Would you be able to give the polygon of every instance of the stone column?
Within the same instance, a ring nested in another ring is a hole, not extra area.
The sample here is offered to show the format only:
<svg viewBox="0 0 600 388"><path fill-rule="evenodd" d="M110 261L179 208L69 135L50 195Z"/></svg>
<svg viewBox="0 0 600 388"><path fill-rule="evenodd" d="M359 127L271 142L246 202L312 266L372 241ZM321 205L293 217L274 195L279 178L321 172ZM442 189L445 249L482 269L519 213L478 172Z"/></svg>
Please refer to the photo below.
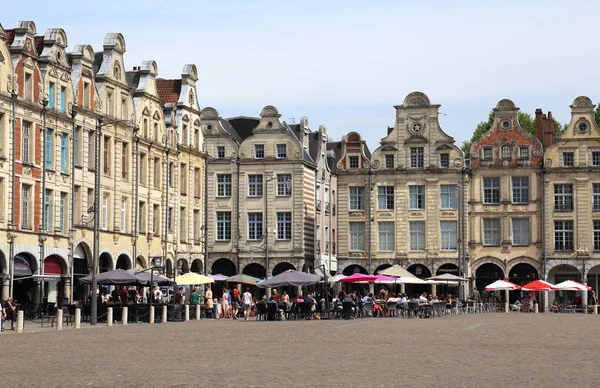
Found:
<svg viewBox="0 0 600 388"><path fill-rule="evenodd" d="M70 298L71 292L71 278L69 277L61 279L63 280L63 295L68 298Z"/></svg>
<svg viewBox="0 0 600 388"><path fill-rule="evenodd" d="M195 306L195 318L196 320L200 320L201 318L201 307L199 304Z"/></svg>
<svg viewBox="0 0 600 388"><path fill-rule="evenodd" d="M22 333L24 330L24 312L21 310L17 312L17 323L16 332L18 333Z"/></svg>
<svg viewBox="0 0 600 388"><path fill-rule="evenodd" d="M191 305L188 304L184 305L184 320L185 322L189 321L189 314L190 306Z"/></svg>
<svg viewBox="0 0 600 388"><path fill-rule="evenodd" d="M504 305L505 313L508 313L510 311L509 306L509 291L507 290L504 291L505 295L505 301Z"/></svg>
<svg viewBox="0 0 600 388"><path fill-rule="evenodd" d="M432 284L431 287L431 293L432 295L436 295L436 293L437 289L436 284Z"/></svg>
<svg viewBox="0 0 600 388"><path fill-rule="evenodd" d="M10 291L10 279L7 278L2 281L2 295L4 300L7 299L8 296ZM7 275L8 277L8 274Z"/></svg>
<svg viewBox="0 0 600 388"><path fill-rule="evenodd" d="M167 306L162 306L162 323L166 323L167 321Z"/></svg>

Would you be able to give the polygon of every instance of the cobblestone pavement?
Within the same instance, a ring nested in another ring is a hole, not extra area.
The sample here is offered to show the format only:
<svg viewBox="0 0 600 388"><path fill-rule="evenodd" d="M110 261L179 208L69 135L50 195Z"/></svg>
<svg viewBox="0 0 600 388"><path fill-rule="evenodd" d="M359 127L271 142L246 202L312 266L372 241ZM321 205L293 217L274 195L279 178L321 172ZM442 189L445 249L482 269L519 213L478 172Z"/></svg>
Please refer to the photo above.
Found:
<svg viewBox="0 0 600 388"><path fill-rule="evenodd" d="M392 386L415 387L531 387L590 386L597 381L600 316L545 314L512 314L463 315L431 320L425 319L375 318L355 320L261 322L251 321L207 320L153 325L141 324L90 327L86 324L81 330L67 329L62 331L26 326L26 334L4 333L0 335L0 359L2 371L2 386L44 387L128 387L141 386L164 387L311 387Z"/></svg>

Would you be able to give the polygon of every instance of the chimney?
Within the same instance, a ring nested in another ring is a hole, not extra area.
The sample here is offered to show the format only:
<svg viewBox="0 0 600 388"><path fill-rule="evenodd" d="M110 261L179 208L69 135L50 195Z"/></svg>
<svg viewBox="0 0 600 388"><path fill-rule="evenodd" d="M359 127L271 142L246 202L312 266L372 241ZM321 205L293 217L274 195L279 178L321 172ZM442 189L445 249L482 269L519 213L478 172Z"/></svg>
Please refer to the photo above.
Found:
<svg viewBox="0 0 600 388"><path fill-rule="evenodd" d="M536 136L542 144L544 149L550 146L556 142L556 129L554 121L552 117L552 113L549 111L547 117L542 110L538 108L535 112Z"/></svg>

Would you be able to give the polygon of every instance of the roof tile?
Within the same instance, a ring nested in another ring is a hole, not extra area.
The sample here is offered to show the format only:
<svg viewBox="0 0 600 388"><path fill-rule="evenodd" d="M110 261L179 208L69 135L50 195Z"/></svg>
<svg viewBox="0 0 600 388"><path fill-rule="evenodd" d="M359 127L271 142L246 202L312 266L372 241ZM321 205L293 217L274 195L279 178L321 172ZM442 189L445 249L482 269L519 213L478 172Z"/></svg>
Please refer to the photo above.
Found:
<svg viewBox="0 0 600 388"><path fill-rule="evenodd" d="M178 101L181 89L181 79L156 79L157 91L162 105L169 103L175 103Z"/></svg>

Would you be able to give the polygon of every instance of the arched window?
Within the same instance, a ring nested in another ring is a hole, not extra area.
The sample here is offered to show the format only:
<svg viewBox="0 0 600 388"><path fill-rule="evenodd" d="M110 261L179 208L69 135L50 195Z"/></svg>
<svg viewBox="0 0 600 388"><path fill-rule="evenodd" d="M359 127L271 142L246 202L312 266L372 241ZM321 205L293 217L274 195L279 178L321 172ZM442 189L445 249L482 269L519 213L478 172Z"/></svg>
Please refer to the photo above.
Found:
<svg viewBox="0 0 600 388"><path fill-rule="evenodd" d="M503 145L501 148L501 155L502 159L511 159L512 157L512 147L509 145Z"/></svg>

